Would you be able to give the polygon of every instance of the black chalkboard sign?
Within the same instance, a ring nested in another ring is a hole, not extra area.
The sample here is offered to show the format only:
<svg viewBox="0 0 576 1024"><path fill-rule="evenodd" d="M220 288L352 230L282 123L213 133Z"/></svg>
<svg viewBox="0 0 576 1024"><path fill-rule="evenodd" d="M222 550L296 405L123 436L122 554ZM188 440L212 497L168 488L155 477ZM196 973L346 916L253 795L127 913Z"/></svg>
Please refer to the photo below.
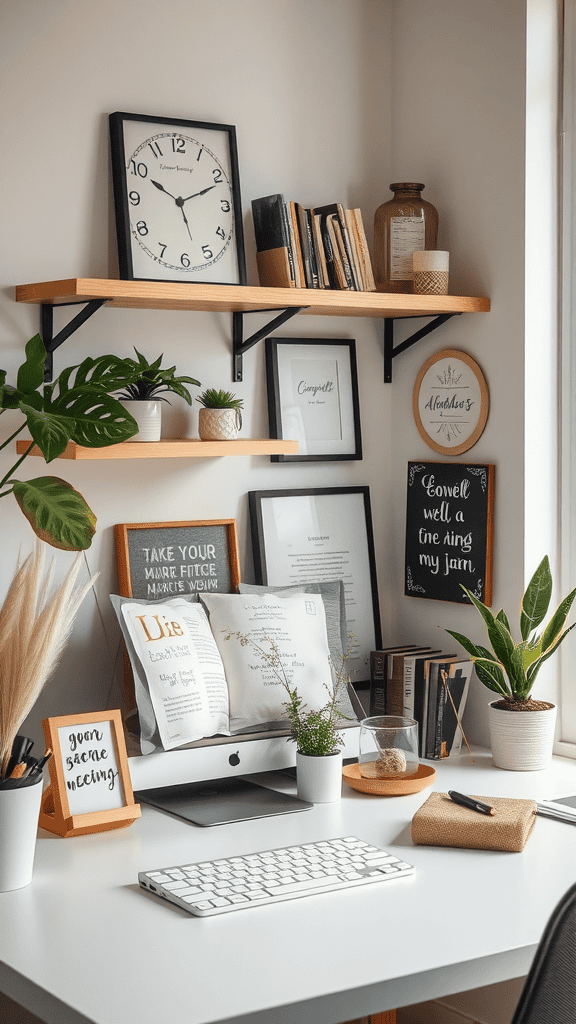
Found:
<svg viewBox="0 0 576 1024"><path fill-rule="evenodd" d="M126 524L116 524L115 531L120 595L142 599L159 599L199 592L236 592L240 581L239 558L235 520Z"/></svg>
<svg viewBox="0 0 576 1024"><path fill-rule="evenodd" d="M408 462L405 568L405 595L415 597L464 603L471 603L459 585L464 585L479 599L490 607L492 599L492 559L493 537L494 465L433 462Z"/></svg>

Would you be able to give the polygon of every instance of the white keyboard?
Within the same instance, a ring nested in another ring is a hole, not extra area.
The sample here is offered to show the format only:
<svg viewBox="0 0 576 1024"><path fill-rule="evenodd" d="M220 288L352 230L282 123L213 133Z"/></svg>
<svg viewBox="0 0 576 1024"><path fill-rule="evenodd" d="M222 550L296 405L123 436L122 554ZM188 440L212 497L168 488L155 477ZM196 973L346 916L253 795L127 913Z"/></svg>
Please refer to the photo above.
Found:
<svg viewBox="0 0 576 1024"><path fill-rule="evenodd" d="M138 875L140 886L197 916L211 916L262 904L271 904L291 899L388 880L411 874L414 870L413 866L381 849L355 837L351 836L213 861L194 863L142 872Z"/></svg>

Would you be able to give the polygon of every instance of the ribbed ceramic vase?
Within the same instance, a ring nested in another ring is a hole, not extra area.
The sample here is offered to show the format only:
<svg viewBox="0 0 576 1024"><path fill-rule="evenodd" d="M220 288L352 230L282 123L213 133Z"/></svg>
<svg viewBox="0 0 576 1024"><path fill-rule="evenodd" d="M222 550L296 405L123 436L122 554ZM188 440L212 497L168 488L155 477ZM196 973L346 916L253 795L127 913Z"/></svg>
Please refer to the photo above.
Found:
<svg viewBox="0 0 576 1024"><path fill-rule="evenodd" d="M341 798L342 784L342 753L338 752L334 754L321 756L304 755L298 751L296 757L297 790L299 798L314 803L327 803L336 801Z"/></svg>
<svg viewBox="0 0 576 1024"><path fill-rule="evenodd" d="M136 420L139 430L137 434L131 437L129 441L147 442L160 440L161 434L162 403L158 400L147 400L143 401L132 400L121 403L129 414Z"/></svg>
<svg viewBox="0 0 576 1024"><path fill-rule="evenodd" d="M489 706L489 721L493 766L508 770L523 771L542 770L550 765L554 738L557 708L553 706L546 710L516 712L499 709L492 702Z"/></svg>
<svg viewBox="0 0 576 1024"><path fill-rule="evenodd" d="M202 440L211 440L224 441L236 439L242 423L240 411L233 408L204 408L199 409L199 435Z"/></svg>

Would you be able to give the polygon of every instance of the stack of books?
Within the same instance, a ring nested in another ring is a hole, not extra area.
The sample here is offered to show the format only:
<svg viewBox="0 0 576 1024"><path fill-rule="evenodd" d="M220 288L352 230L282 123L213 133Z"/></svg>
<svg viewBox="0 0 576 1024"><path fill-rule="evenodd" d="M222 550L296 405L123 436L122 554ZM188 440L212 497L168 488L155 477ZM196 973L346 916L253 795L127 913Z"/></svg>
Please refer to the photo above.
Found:
<svg viewBox="0 0 576 1024"><path fill-rule="evenodd" d="M418 723L419 743L419 756L426 759L439 760L460 753L463 735L461 725L474 663L430 648L404 645L370 652L370 716L383 715L397 715L413 719Z"/></svg>
<svg viewBox="0 0 576 1024"><path fill-rule="evenodd" d="M257 253L257 261L260 285L266 287L320 288L360 291L375 291L376 287L360 209L345 209L338 203L313 209L306 208L295 202L287 202L281 193L252 200L252 207Z"/></svg>

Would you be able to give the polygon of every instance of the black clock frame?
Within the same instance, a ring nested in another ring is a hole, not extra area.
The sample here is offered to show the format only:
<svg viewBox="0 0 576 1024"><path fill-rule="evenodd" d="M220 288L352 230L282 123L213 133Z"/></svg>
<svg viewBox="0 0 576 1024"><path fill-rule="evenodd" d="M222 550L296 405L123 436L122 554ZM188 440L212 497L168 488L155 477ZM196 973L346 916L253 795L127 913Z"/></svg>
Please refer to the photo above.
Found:
<svg viewBox="0 0 576 1024"><path fill-rule="evenodd" d="M134 277L132 255L132 240L130 226L130 210L125 169L126 165L123 124L127 120L165 125L177 128L215 130L227 135L230 162L233 208L234 244L236 255L238 281L202 281L207 284L235 284L246 285L247 281L237 145L235 126L217 123L114 111L109 117L110 146L115 217L120 278L124 280L151 280L168 281L168 278ZM182 277L171 280L183 284Z"/></svg>

